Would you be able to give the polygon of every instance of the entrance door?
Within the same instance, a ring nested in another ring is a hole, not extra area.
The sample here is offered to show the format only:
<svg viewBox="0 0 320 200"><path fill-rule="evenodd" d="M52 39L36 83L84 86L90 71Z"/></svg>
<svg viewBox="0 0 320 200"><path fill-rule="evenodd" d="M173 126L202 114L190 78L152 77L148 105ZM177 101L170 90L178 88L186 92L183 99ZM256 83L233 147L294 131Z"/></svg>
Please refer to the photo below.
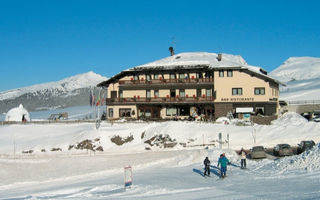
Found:
<svg viewBox="0 0 320 200"><path fill-rule="evenodd" d="M175 98L176 96L176 90L175 89L171 89L170 92L170 96L171 98Z"/></svg>

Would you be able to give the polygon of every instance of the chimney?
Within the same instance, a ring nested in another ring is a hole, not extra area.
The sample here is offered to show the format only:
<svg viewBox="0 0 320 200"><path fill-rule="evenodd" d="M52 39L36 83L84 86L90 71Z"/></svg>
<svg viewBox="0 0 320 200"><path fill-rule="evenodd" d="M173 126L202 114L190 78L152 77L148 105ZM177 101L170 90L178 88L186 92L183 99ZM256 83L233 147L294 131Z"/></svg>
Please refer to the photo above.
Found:
<svg viewBox="0 0 320 200"><path fill-rule="evenodd" d="M171 57L172 56L174 55L174 51L173 47L170 46L169 49Z"/></svg>
<svg viewBox="0 0 320 200"><path fill-rule="evenodd" d="M222 59L222 54L220 52L217 57L217 61L218 59L219 63Z"/></svg>

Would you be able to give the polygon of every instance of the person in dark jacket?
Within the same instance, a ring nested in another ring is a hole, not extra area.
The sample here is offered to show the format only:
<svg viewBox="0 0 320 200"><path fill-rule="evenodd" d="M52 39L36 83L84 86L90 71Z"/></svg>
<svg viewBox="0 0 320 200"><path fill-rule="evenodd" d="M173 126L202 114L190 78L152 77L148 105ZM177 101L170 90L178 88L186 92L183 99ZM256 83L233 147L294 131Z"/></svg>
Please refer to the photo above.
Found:
<svg viewBox="0 0 320 200"><path fill-rule="evenodd" d="M208 176L210 176L210 161L207 156L204 161L205 168L204 175L205 177L208 173Z"/></svg>
<svg viewBox="0 0 320 200"><path fill-rule="evenodd" d="M220 155L220 158L219 158L217 167L219 167L220 164L221 166L221 170L220 168L221 172L220 177L223 178L226 176L227 166L229 164L229 160L226 158L224 153Z"/></svg>

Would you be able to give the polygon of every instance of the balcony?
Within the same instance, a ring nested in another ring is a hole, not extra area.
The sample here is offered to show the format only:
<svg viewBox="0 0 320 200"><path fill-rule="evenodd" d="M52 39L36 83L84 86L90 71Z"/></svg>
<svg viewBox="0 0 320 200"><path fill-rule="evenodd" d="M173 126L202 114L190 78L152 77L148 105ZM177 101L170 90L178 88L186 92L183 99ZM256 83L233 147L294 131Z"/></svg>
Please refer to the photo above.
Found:
<svg viewBox="0 0 320 200"><path fill-rule="evenodd" d="M180 84L213 84L213 78L193 78L189 79L163 79L145 80L125 80L119 81L119 85L122 86L130 86L135 87L139 85L152 85L175 84L173 85Z"/></svg>
<svg viewBox="0 0 320 200"><path fill-rule="evenodd" d="M197 97L170 97L166 96L168 97L160 97L148 98L142 97L144 98L139 97L127 98L114 98L116 99L107 98L106 101L107 105L113 105L117 104L118 105L123 105L130 104L128 105L139 104L181 104L200 103L198 104L205 103L210 103L214 102L214 97L210 96L206 97L207 96Z"/></svg>

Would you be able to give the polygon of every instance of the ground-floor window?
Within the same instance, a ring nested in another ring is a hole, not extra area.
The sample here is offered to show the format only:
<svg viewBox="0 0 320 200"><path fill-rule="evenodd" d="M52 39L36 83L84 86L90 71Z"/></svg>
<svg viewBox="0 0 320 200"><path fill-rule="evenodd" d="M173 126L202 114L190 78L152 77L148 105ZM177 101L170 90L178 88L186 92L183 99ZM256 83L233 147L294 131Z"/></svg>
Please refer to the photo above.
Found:
<svg viewBox="0 0 320 200"><path fill-rule="evenodd" d="M173 116L177 115L177 109L176 108L172 108L168 107L170 108L166 108L166 115L169 116Z"/></svg>
<svg viewBox="0 0 320 200"><path fill-rule="evenodd" d="M265 113L264 107L256 107L256 114L259 114L264 115Z"/></svg>
<svg viewBox="0 0 320 200"><path fill-rule="evenodd" d="M190 114L190 106L179 106L175 107L167 107L166 110L166 115L169 116L189 116Z"/></svg>
<svg viewBox="0 0 320 200"><path fill-rule="evenodd" d="M108 111L108 117L112 118L113 116L113 108L109 108Z"/></svg>
<svg viewBox="0 0 320 200"><path fill-rule="evenodd" d="M181 116L189 116L190 114L190 107L188 106L181 106L183 107L178 107L178 115Z"/></svg>
<svg viewBox="0 0 320 200"><path fill-rule="evenodd" d="M131 109L129 108L120 108L119 111L119 116L122 117L131 117Z"/></svg>

